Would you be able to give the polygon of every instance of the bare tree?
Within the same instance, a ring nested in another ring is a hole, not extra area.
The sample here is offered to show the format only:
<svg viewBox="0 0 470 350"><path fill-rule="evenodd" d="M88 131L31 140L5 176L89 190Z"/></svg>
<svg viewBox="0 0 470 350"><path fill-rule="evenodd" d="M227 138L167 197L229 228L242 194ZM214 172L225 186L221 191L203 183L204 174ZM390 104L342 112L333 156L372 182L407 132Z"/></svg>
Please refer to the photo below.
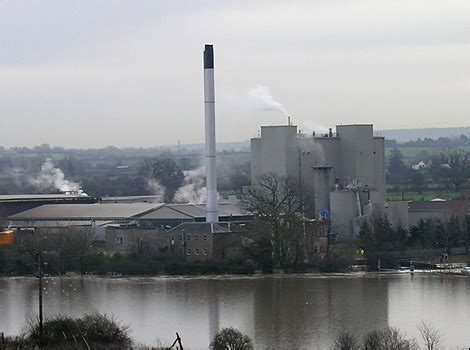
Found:
<svg viewBox="0 0 470 350"><path fill-rule="evenodd" d="M454 191L459 192L463 189L464 184L466 183L470 176L470 161L468 158L468 153L462 150L456 149L448 150L448 154L442 154L441 174L443 178L447 183L449 188Z"/></svg>
<svg viewBox="0 0 470 350"><path fill-rule="evenodd" d="M305 200L305 196L301 196L301 188L296 180L286 177L279 176L275 174L266 174L258 177L256 183L249 188L242 199L241 204L244 209L254 214L258 222L257 228L260 232L262 236L269 237L270 247L272 255L273 263L283 268L289 265L297 263L302 258L301 255L303 250L301 245L302 227L302 212Z"/></svg>
<svg viewBox="0 0 470 350"><path fill-rule="evenodd" d="M385 349L390 350L416 350L419 348L414 339L408 339L395 328L391 327L383 330L378 330L372 331L367 334L364 339L364 350L381 350Z"/></svg>
<svg viewBox="0 0 470 350"><path fill-rule="evenodd" d="M360 350L360 347L356 336L350 332L344 332L346 333L341 333L336 340L332 349L333 350Z"/></svg>
<svg viewBox="0 0 470 350"><path fill-rule="evenodd" d="M434 350L438 349L441 342L442 336L439 330L436 329L429 323L422 321L421 325L418 328L424 343L427 350Z"/></svg>

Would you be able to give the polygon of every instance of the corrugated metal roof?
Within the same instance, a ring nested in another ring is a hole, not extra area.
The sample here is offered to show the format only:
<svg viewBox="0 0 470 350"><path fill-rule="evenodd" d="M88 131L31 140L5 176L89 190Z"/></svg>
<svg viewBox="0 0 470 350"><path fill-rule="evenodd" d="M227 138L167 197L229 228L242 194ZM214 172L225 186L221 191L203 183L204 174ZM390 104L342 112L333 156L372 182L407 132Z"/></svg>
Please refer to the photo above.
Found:
<svg viewBox="0 0 470 350"><path fill-rule="evenodd" d="M192 216L188 215L183 212L176 210L169 206L164 206L162 207L161 207L156 210L146 214L140 217L140 219L149 219L159 220L157 219L163 220L167 219L172 220L174 219L179 220L192 220L193 218Z"/></svg>
<svg viewBox="0 0 470 350"><path fill-rule="evenodd" d="M76 199L92 199L88 195L80 194L20 194L16 195L0 195L0 202L19 201L41 201L53 200Z"/></svg>
<svg viewBox="0 0 470 350"><path fill-rule="evenodd" d="M168 204L167 206L177 211L193 218L204 218L205 216L205 205L189 204Z"/></svg>
<svg viewBox="0 0 470 350"><path fill-rule="evenodd" d="M189 222L187 223L183 223L168 231L168 234L181 232L184 230L185 233L205 233L203 232L210 233L225 233L230 232L230 230L215 223L195 222Z"/></svg>
<svg viewBox="0 0 470 350"><path fill-rule="evenodd" d="M178 220L201 219L205 217L205 204L172 204L150 203L95 203L93 204L47 204L18 213L8 217L12 220L17 221L45 220L52 221L66 220L75 221L87 221L93 219L114 221L112 220L139 218L153 220L163 220L174 219ZM241 209L236 203L219 203L219 217L228 217L247 216L249 214Z"/></svg>
<svg viewBox="0 0 470 350"><path fill-rule="evenodd" d="M30 220L35 218L42 219L52 218L63 219L69 218L72 219L91 218L122 219L138 217L161 207L164 204L150 203L123 203L109 204L95 203L93 204L47 204L10 216L10 219L15 220L26 219Z"/></svg>
<svg viewBox="0 0 470 350"><path fill-rule="evenodd" d="M168 204L167 206L180 212L190 216L194 218L205 218L205 204ZM219 217L242 216L246 216L250 214L245 211L236 203L219 203L218 209L219 213Z"/></svg>
<svg viewBox="0 0 470 350"><path fill-rule="evenodd" d="M63 220L42 220L38 221L26 220L16 220L11 222L11 227L18 227L25 228L29 227L42 228L52 228L78 226L93 226L97 227L100 226L104 226L111 223L112 221L95 220L93 223L92 220L75 220L71 221Z"/></svg>

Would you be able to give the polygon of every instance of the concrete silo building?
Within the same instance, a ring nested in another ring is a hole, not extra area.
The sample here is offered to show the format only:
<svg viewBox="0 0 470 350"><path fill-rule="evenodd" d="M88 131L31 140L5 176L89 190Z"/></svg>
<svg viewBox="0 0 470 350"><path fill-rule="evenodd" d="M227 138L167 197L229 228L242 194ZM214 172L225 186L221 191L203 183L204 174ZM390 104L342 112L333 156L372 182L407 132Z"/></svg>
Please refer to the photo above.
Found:
<svg viewBox="0 0 470 350"><path fill-rule="evenodd" d="M346 236L358 231L358 226L362 218L370 215L374 206L383 208L385 200L385 169L384 138L375 136L372 124L338 125L334 134L331 128L328 133L307 135L299 132L296 126L290 124L278 126L262 126L260 137L251 139L251 158L252 184L256 184L259 175L272 173L281 176L297 179L305 190L307 200L305 212L311 218L317 218L322 215L331 215L332 232Z"/></svg>

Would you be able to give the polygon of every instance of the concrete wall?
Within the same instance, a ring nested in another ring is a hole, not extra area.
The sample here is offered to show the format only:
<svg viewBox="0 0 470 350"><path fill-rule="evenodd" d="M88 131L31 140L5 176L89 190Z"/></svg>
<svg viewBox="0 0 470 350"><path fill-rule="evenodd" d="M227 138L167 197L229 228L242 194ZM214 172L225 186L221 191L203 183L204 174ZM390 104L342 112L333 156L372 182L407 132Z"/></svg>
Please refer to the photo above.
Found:
<svg viewBox="0 0 470 350"><path fill-rule="evenodd" d="M450 216L449 212L446 210L423 210L421 211L410 211L409 214L409 224L410 226L414 226L418 224L418 223L422 218L423 220L430 219L438 219L442 221L446 221Z"/></svg>
<svg viewBox="0 0 470 350"><path fill-rule="evenodd" d="M332 167L324 167L318 166L313 168L314 176L314 208L316 216L320 215L319 214L320 210L325 209L330 211L330 193L332 185Z"/></svg>
<svg viewBox="0 0 470 350"><path fill-rule="evenodd" d="M355 179L360 180L358 181L372 189L375 183L374 174L375 168L374 155L373 126L369 124L363 125L341 125L336 127L337 132L337 136L340 140L341 150L341 162L339 174L341 182L345 185Z"/></svg>
<svg viewBox="0 0 470 350"><path fill-rule="evenodd" d="M263 126L261 129L261 139L252 139L252 160L251 165L252 183L256 183L256 177L262 174L273 173L281 176L299 178L299 151L297 141L297 130L296 126Z"/></svg>
<svg viewBox="0 0 470 350"><path fill-rule="evenodd" d="M384 138L380 137L376 137L373 139L374 145L374 166L375 164L374 171L374 181L373 185L375 189L379 194L378 198L380 198L380 203L385 201L386 188L385 177L385 155Z"/></svg>
<svg viewBox="0 0 470 350"><path fill-rule="evenodd" d="M305 259L307 262L312 261L317 257L325 256L328 250L328 221L318 220L310 221L305 223L305 232L303 244L302 244L305 250Z"/></svg>
<svg viewBox="0 0 470 350"><path fill-rule="evenodd" d="M173 231L171 234L167 233L168 246L170 247L170 253L175 255L182 256L189 260L203 260L212 259L214 255L213 247L214 245L214 234L207 232L193 232L189 233Z"/></svg>
<svg viewBox="0 0 470 350"><path fill-rule="evenodd" d="M165 234L157 229L153 229L110 227L106 227L105 232L105 241L106 253L113 254L118 252L128 254L136 253L137 254L143 253L162 254L167 250L167 242Z"/></svg>
<svg viewBox="0 0 470 350"><path fill-rule="evenodd" d="M385 202L385 214L389 220L391 224L395 227L402 227L408 230L409 224L408 201L394 201L390 202Z"/></svg>
<svg viewBox="0 0 470 350"><path fill-rule="evenodd" d="M353 226L353 218L359 215L356 197L355 193L351 191L332 191L330 194L331 223L332 232L337 235L337 239L348 239L352 238Z"/></svg>

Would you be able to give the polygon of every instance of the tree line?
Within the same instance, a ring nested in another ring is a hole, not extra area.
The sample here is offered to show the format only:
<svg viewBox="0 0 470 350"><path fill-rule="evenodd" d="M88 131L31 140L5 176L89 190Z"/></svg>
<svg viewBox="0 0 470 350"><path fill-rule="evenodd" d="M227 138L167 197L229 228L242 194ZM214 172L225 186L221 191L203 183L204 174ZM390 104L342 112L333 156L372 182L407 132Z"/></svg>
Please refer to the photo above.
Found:
<svg viewBox="0 0 470 350"><path fill-rule="evenodd" d="M470 240L470 215L466 215L463 220L456 216L452 216L445 220L434 218L421 219L416 225L411 226L407 229L400 226L394 227L386 216L376 218L373 222L363 221L361 225L359 242L360 252L367 260L369 267L373 270L377 269L377 263L380 258L382 268L397 268L397 258L408 250L412 250L415 254L422 250L440 250L447 253L452 247L468 247Z"/></svg>
<svg viewBox="0 0 470 350"><path fill-rule="evenodd" d="M436 139L428 138L427 137L423 139L419 138L417 139L399 143L395 140L391 139L387 139L385 143L385 147L393 147L395 148L399 146L402 147L433 147L448 148L468 146L470 145L470 139L467 135L461 134L459 138L440 137Z"/></svg>
<svg viewBox="0 0 470 350"><path fill-rule="evenodd" d="M450 192L460 192L463 197L463 192L470 177L470 162L469 153L459 149L450 149L442 154L430 157L424 157L419 159L422 163L415 162L415 168L412 167L413 164L406 164L400 150L396 148L391 151L387 167L387 183L394 185L396 191L406 192L409 190L414 190L419 194L429 189L435 189L438 187Z"/></svg>

